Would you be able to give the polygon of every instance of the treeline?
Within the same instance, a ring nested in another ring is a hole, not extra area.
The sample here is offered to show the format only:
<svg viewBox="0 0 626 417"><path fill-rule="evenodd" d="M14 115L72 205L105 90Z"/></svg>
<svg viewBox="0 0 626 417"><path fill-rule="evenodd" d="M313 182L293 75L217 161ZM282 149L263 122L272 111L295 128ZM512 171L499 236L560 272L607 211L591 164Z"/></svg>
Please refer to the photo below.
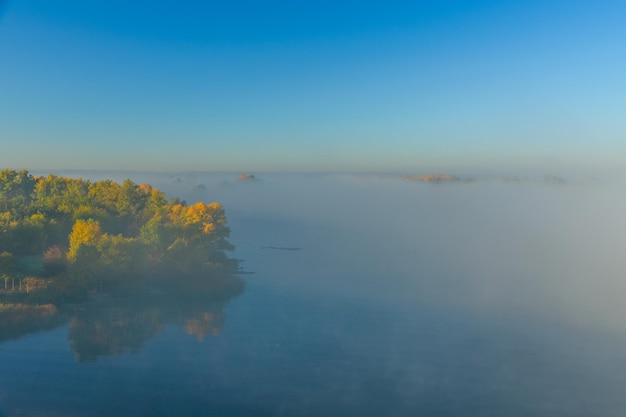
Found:
<svg viewBox="0 0 626 417"><path fill-rule="evenodd" d="M0 170L0 277L13 279L17 275L24 275L24 268L20 268L20 259L41 259L41 275L55 292L70 294L74 292L83 293L90 290L108 291L132 287L149 282L156 285L193 288L214 284L222 277L235 271L238 263L225 253L234 249L228 241L229 231L223 207L215 202L208 204L201 202L190 205L178 199L167 199L164 193L146 184L136 184L129 179L120 184L110 180L93 182L80 178L76 179L50 175L43 177L32 176L28 171Z"/></svg>

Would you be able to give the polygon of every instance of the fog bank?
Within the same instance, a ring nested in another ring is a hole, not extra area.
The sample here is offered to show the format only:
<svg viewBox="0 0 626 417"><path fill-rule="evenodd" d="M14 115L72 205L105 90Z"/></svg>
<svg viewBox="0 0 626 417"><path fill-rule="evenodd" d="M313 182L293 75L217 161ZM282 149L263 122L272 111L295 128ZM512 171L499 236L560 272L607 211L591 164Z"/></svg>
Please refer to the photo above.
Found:
<svg viewBox="0 0 626 417"><path fill-rule="evenodd" d="M553 177L532 179L480 178L469 181L435 183L408 181L395 177L382 178L374 175L324 175L272 174L258 175L255 181L240 181L235 174L137 174L129 175L135 182L149 182L172 197L179 197L188 201L219 201L225 206L232 231L231 241L237 246L236 256L244 260L244 269L255 273L249 280L262 280L276 286L367 299L382 303L417 303L506 314L525 314L624 331L621 319L626 312L626 264L623 253L626 242L626 199L621 181L561 181ZM129 176L122 173L98 173L120 181Z"/></svg>

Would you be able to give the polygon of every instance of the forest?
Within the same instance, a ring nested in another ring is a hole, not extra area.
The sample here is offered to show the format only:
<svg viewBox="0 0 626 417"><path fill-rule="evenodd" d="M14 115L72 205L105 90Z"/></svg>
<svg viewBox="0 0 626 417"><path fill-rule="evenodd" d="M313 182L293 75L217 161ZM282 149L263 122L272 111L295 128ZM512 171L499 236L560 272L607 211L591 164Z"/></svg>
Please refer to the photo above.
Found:
<svg viewBox="0 0 626 417"><path fill-rule="evenodd" d="M238 269L238 261L226 255L235 248L227 241L230 233L223 207L218 202L189 204L176 198L168 199L164 193L146 184L137 184L127 179L121 184L108 180L92 182L81 178L68 178L54 175L35 176L24 170L7 170L0 171L0 295L0 329L5 315L10 315L13 323L28 322L31 316L39 318L51 316L59 305L69 302L84 301L91 294L125 294L154 293L174 295L208 294L231 290L240 291L244 284L234 275Z"/></svg>

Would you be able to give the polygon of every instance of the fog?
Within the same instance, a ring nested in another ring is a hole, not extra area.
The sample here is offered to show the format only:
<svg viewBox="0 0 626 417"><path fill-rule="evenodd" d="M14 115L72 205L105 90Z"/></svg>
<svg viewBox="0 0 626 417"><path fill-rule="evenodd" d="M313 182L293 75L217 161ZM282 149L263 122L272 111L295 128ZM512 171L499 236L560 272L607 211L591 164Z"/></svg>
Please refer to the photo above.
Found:
<svg viewBox="0 0 626 417"><path fill-rule="evenodd" d="M242 259L244 269L255 274L247 278L273 287L368 300L379 303L433 305L447 308L476 310L496 314L527 315L585 326L596 326L621 332L626 330L622 318L626 312L626 263L623 253L626 242L626 197L623 192L623 182L616 180L563 179L555 176L521 178L513 177L480 177L451 182L408 181L397 176L320 174L260 174L243 182L234 174L208 174L82 173L86 177L94 179L109 177L120 181L127 177L137 182L148 182L172 196L189 201L220 201L225 207L232 232L231 241L237 248L235 256Z"/></svg>
<svg viewBox="0 0 626 417"><path fill-rule="evenodd" d="M123 297L125 303L73 316L69 325L1 345L0 397L9 416L26 407L63 410L58 415L260 415L271 416L362 415L495 416L624 416L626 363L625 286L626 264L623 254L626 237L624 182L614 179L585 179L544 175L532 177L462 176L430 181L397 175L303 174L257 174L253 177L230 173L191 173L75 172L56 172L78 178L146 181L174 198L194 201L220 201L227 211L235 257L241 260L245 290L215 305L179 306L160 302L144 305ZM77 367L67 345L69 339L80 360L94 361ZM31 403L31 391L47 393ZM82 351L93 344L99 348L94 354Z"/></svg>
<svg viewBox="0 0 626 417"><path fill-rule="evenodd" d="M626 200L619 183L585 183L557 184L534 181L513 184L502 181L478 181L470 183L418 183L372 177L327 176L272 178L257 184L234 184L246 186L223 192L222 199L231 213L234 242L242 247L257 246L302 247L302 252L281 254L281 258L299 257L284 279L294 285L329 291L344 291L365 297L375 297L387 302L415 302L547 316L581 323L619 327L626 310L626 264L623 253L626 242ZM298 277L301 269L317 275L314 282L302 282ZM261 230L245 230L249 223L256 224Z"/></svg>

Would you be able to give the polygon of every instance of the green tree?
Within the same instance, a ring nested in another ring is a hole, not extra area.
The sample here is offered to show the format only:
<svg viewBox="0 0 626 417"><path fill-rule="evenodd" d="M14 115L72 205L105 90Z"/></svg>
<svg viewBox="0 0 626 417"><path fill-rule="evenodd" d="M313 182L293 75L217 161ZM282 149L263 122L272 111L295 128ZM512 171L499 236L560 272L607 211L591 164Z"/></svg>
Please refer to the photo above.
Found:
<svg viewBox="0 0 626 417"><path fill-rule="evenodd" d="M16 270L16 263L14 258L12 254L8 252L2 252L0 255L0 277L2 277L4 281L4 288L6 291L9 279L13 278Z"/></svg>

